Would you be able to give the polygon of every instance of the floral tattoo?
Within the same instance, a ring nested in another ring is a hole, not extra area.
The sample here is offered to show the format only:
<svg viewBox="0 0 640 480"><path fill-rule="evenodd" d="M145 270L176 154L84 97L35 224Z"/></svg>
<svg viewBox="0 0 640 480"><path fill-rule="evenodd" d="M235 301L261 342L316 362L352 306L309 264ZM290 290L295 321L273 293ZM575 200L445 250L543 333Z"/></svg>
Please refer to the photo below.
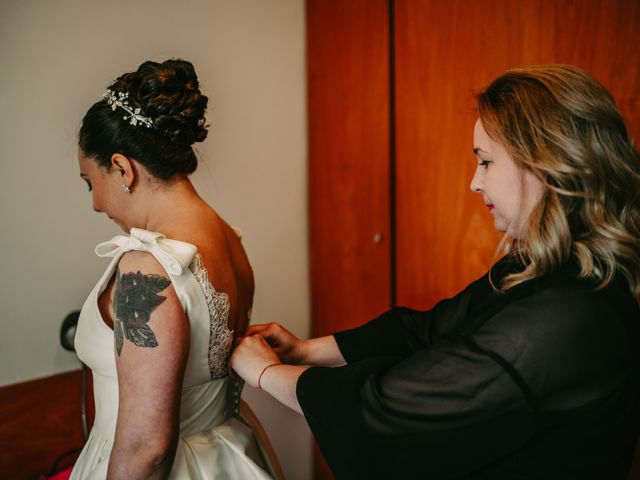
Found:
<svg viewBox="0 0 640 480"><path fill-rule="evenodd" d="M166 297L157 294L169 286L171 282L167 278L154 274L129 273L121 274L118 269L116 280L116 284L113 303L115 314L115 339L118 356L120 356L125 337L136 345L143 347L154 347L158 345L155 335L148 325L152 311L165 301Z"/></svg>

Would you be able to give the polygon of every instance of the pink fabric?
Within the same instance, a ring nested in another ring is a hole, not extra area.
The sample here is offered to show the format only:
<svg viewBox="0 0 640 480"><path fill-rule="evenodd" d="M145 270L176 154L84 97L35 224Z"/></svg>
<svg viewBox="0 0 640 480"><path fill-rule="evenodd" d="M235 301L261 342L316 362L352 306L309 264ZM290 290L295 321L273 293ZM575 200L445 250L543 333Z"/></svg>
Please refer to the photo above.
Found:
<svg viewBox="0 0 640 480"><path fill-rule="evenodd" d="M73 467L71 466L66 469L62 471L61 471L54 475L48 478L47 480L65 480L69 479Z"/></svg>

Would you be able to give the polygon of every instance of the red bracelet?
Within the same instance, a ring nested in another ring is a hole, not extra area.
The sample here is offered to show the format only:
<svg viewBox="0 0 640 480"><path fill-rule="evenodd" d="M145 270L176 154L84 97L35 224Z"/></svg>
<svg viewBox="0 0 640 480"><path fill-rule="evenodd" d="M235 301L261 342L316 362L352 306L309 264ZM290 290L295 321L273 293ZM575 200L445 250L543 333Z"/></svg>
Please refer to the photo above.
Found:
<svg viewBox="0 0 640 480"><path fill-rule="evenodd" d="M260 390L261 388L261 379L264 374L268 368L269 368L276 365L280 365L280 363L274 363L264 367L264 368L258 378L258 380L257 385Z"/></svg>

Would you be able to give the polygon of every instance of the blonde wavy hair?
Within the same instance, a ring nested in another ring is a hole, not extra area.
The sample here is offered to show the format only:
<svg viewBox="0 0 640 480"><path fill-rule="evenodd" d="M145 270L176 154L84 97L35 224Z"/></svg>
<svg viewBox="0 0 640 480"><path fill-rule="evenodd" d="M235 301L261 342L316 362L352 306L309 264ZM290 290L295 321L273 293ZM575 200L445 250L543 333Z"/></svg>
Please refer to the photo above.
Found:
<svg viewBox="0 0 640 480"><path fill-rule="evenodd" d="M634 295L640 294L640 156L630 141L624 122L611 95L600 83L578 68L567 65L542 65L506 71L477 95L478 115L489 136L502 144L519 167L530 170L545 186L540 202L533 209L521 235L514 243L513 253L526 265L523 271L507 275L497 289L503 292L521 282L550 273L571 260L578 261L581 277L595 279L600 289L610 284L618 273L624 275Z"/></svg>

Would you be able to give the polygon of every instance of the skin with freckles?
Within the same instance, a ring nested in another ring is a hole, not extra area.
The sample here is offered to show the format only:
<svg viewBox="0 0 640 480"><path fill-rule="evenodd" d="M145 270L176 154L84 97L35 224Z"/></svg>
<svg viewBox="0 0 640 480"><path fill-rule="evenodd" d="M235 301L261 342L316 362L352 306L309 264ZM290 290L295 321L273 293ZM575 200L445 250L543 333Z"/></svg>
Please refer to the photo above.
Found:
<svg viewBox="0 0 640 480"><path fill-rule="evenodd" d="M544 185L533 173L520 167L516 164L503 145L493 140L487 133L479 119L474 125L474 152L477 158L477 165L475 173L470 185L472 191L481 194L485 203L493 216L496 230L502 232L519 239L531 211L540 199L544 190Z"/></svg>

